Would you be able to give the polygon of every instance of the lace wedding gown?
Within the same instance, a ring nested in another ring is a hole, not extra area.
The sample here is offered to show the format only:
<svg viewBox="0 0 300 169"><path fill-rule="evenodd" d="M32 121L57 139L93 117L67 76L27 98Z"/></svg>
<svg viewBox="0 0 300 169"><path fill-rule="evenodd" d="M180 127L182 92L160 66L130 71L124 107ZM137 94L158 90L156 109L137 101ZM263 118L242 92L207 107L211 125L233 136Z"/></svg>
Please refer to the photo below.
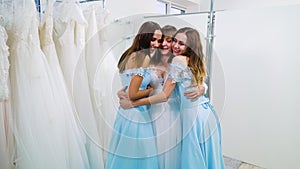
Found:
<svg viewBox="0 0 300 169"><path fill-rule="evenodd" d="M11 168L11 161L10 150L9 150L12 139L11 140L12 136L10 130L11 129L9 125L9 102L8 100L9 94L8 78L9 74L9 63L8 58L9 54L8 47L6 43L8 38L7 35L6 31L2 25L0 23L0 159L1 169L7 169ZM2 17L0 14L0 18Z"/></svg>
<svg viewBox="0 0 300 169"><path fill-rule="evenodd" d="M16 169L78 169L89 168L88 160L87 158L83 140L66 98L56 80L43 53L40 48L38 33L38 20L36 12L35 5L33 0L23 0L14 4L15 8L15 16L12 22L12 28L9 32L10 60L11 66L10 72L12 111L14 118L14 132L16 143Z"/></svg>
<svg viewBox="0 0 300 169"><path fill-rule="evenodd" d="M104 50L104 45L103 32L100 27L104 25L104 21L100 22L99 20L103 21L106 15L97 15L100 13L104 13L102 7L100 6L102 2L98 1L98 2L85 3L81 4L81 6L84 15L88 23L86 30L85 59L87 67L88 82L89 84L91 100L93 105L95 116L96 123L98 128L99 134L100 139L92 138L96 143L102 151L103 161L106 161L106 150L108 149L109 141L111 134L111 125L107 125L113 123L112 117L115 117L110 113L114 110L110 98L113 98L109 95L116 94L109 89L112 85L111 79L112 77L111 75L115 67L111 65L115 65L112 58L108 58L109 60L104 58L105 51Z"/></svg>
<svg viewBox="0 0 300 169"><path fill-rule="evenodd" d="M84 17L77 0L65 0L59 4L55 10L54 25L54 40L59 60L65 81L68 89L71 94L76 110L78 116L83 129L88 137L86 145L87 152L91 168L96 169L101 169L104 167L101 147L97 146L97 142L100 138L95 116L93 105L91 98L89 85L85 55L86 28L88 24Z"/></svg>

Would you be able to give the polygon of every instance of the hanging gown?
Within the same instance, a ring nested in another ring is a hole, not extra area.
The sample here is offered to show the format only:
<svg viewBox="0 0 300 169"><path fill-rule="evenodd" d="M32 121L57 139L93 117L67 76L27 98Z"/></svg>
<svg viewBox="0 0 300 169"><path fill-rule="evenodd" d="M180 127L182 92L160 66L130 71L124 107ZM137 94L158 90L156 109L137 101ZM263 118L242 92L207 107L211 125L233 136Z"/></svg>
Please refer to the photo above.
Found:
<svg viewBox="0 0 300 169"><path fill-rule="evenodd" d="M140 106L124 110L120 106L115 120L114 128L110 142L110 147L107 158L106 165L106 169L149 169L158 169L157 150L156 152L155 138L153 132L151 117L150 117L147 106ZM145 90L150 82L151 78L149 71L149 69L137 68L139 69L130 69L126 70L120 74L123 87L124 86L129 86L131 78L133 74L138 75L144 77L139 90Z"/></svg>
<svg viewBox="0 0 300 169"><path fill-rule="evenodd" d="M224 161L222 154L221 129L218 117L213 107L205 96L200 96L197 100L192 102L184 96L184 92L194 88L190 86L193 79L193 75L189 67L182 63L176 62L171 64L170 73L170 78L172 78L174 83L177 83L175 90L180 97L180 106L182 122L182 141L181 168L183 169L187 168L188 169L225 169Z"/></svg>
<svg viewBox="0 0 300 169"><path fill-rule="evenodd" d="M10 139L12 136L10 131L9 120L8 115L9 117L9 104L8 100L9 94L8 78L9 74L9 63L8 58L9 54L8 47L6 43L8 38L7 35L6 31L2 25L0 23L0 159L1 169L7 169L12 168L11 161L9 146L11 139ZM1 14L0 17L1 19Z"/></svg>
<svg viewBox="0 0 300 169"><path fill-rule="evenodd" d="M99 133L96 122L93 105L92 103L88 81L87 67L85 57L85 32L87 23L78 4L79 0L63 0L57 7L55 10L54 25L54 40L61 68L69 91L72 97L82 128L87 136L86 147L90 164L90 168L95 169L101 169L104 167L101 147L97 144L100 139Z"/></svg>
<svg viewBox="0 0 300 169"><path fill-rule="evenodd" d="M153 122L154 133L156 138L157 149L159 164L159 169L180 169L181 147L181 129L179 103L179 99L174 91L169 98L167 102L155 104L152 104L149 109L150 114ZM162 70L154 66L150 66L151 77L151 81L150 86L154 88L153 92L150 94L154 95L161 92L166 78L162 76Z"/></svg>
<svg viewBox="0 0 300 169"><path fill-rule="evenodd" d="M81 129L80 123L75 120L78 120L77 114L75 112L75 108L73 104L72 105L72 100L67 88L65 82L59 63L58 58L52 36L53 34L53 5L54 1L48 1L47 9L43 16L44 21L41 24L39 28L39 33L41 45L41 48L45 55L48 62L53 75L56 86L61 86L58 88L60 95L61 93L60 98L64 99L65 103L64 108L68 110L69 114L69 119L76 123L72 124L75 126L78 125L78 130L80 131L83 142L84 144L86 141L86 137L82 130ZM84 155L83 157L87 160L84 162L88 163L88 158L86 154L82 154ZM81 145L84 149L85 145L81 143L80 147Z"/></svg>
<svg viewBox="0 0 300 169"><path fill-rule="evenodd" d="M24 0L15 3L15 16L12 24L12 28L9 32L10 61L11 65L10 74L12 112L14 116L14 133L16 144L16 169L82 169L89 168L88 161L81 134L75 121L72 112L69 108L65 97L63 97L60 89L53 77L52 72L44 55L40 48L38 33L38 18L36 12L34 0Z"/></svg>
<svg viewBox="0 0 300 169"><path fill-rule="evenodd" d="M104 13L100 5L103 3L99 1L97 2L85 3L81 4L83 11L85 17L88 22L88 24L86 31L85 60L87 65L87 70L88 80L90 91L91 100L93 105L95 114L95 118L99 133L100 139L94 139L97 144L102 148L102 153L103 161L106 161L106 153L109 146L109 140L111 136L114 115L112 113L115 109L111 98L115 95L115 92L111 90L113 82L114 73L117 72L117 63L112 55L111 55L104 50L104 46L103 31L98 27L104 25L104 19L105 15L97 15L99 12ZM103 21L103 22L99 23L99 20Z"/></svg>
<svg viewBox="0 0 300 169"><path fill-rule="evenodd" d="M99 37L97 26L96 15L95 17L96 9L96 4L92 2L93 3L86 3L82 4L81 8L83 9L83 13L88 23L88 27L87 25L85 32L86 34L85 55L85 60L87 67L87 72L88 82L91 100L94 111L95 120L97 125L97 129L99 134L100 139L96 138L93 138L98 146L102 148L103 146L104 135L102 134L106 132L106 131L101 128L101 124L104 124L104 122L99 114L97 110L98 110L96 104L94 92L95 92L94 88L95 84L94 85L95 75L95 71L102 56L103 51L102 51L101 47L101 43ZM102 151L102 157L106 155L103 148ZM97 3L101 3L99 0ZM105 161L105 159L102 160Z"/></svg>

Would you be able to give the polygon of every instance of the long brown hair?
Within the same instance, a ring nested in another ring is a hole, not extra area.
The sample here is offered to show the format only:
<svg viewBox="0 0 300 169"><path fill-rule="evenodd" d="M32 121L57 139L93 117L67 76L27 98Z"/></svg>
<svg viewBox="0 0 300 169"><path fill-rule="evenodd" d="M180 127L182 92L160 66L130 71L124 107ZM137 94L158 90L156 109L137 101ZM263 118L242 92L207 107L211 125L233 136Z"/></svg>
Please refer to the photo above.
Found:
<svg viewBox="0 0 300 169"><path fill-rule="evenodd" d="M141 66L144 60L147 55L149 56L150 55L150 51L149 49L151 41L156 30L161 30L161 27L156 22L150 21L146 21L148 22L143 23L139 29L138 33L135 37L132 44L121 56L118 63L119 72L123 72L125 69L126 64L129 58L132 53L136 52L136 56L137 56L135 60L137 66Z"/></svg>
<svg viewBox="0 0 300 169"><path fill-rule="evenodd" d="M183 55L189 58L188 65L190 69L193 74L195 79L198 84L202 84L205 80L207 76L207 74L205 62L205 57L203 51L203 49L200 38L200 35L198 31L192 28L188 27L185 27L178 30L175 35L179 33L183 33L186 35L187 39L186 45L187 47L185 51L182 55Z"/></svg>
<svg viewBox="0 0 300 169"><path fill-rule="evenodd" d="M162 31L162 42L166 36L167 37L173 38L173 37L177 30L176 27L175 27L171 25L166 25L161 29ZM161 52L157 51L156 52L152 58L151 57L150 64L155 65L159 64L161 62L162 56ZM169 58L167 62L170 63L171 63L174 56L172 52L170 52L170 54Z"/></svg>

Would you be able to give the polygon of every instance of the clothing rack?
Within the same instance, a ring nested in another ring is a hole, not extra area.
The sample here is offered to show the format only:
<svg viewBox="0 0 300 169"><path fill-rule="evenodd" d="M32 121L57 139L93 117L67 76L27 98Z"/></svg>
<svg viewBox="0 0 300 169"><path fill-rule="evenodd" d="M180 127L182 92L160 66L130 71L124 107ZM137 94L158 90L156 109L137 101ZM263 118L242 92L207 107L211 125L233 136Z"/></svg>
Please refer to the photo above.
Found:
<svg viewBox="0 0 300 169"><path fill-rule="evenodd" d="M35 0L36 6L37 9L39 13L43 13L44 11L41 9L48 4L48 0L45 1L47 2L41 3L41 0ZM83 3L94 2L102 2L102 6L104 9L105 4L105 0L84 0L84 1L82 0L80 1L79 2L79 3ZM54 2L59 3L64 2L61 0L57 0ZM0 2L3 1L5 0L1 0Z"/></svg>
<svg viewBox="0 0 300 169"><path fill-rule="evenodd" d="M192 12L181 14L170 14L160 15L156 15L144 16L144 18L155 18L166 17L181 16L189 15L204 14L210 14L210 11L203 11L201 12ZM215 12L221 12L226 10L214 10L216 11L212 11Z"/></svg>
<svg viewBox="0 0 300 169"><path fill-rule="evenodd" d="M207 43L206 48L206 52L207 62L206 60L207 67L208 79L207 77L208 88L207 97L211 99L212 89L211 79L212 75L212 63L213 45L213 41L215 36L214 34L215 16L215 12L213 9L214 4L214 0L211 0L210 3L210 12L208 18L209 19L208 21L207 38L206 36Z"/></svg>

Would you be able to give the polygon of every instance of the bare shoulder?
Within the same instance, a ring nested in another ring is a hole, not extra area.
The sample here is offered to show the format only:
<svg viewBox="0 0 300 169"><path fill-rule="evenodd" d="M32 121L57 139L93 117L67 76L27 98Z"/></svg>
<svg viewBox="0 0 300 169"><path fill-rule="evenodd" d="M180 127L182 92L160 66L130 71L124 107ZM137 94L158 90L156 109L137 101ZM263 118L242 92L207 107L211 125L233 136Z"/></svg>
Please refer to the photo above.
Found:
<svg viewBox="0 0 300 169"><path fill-rule="evenodd" d="M174 57L172 61L172 63L182 63L186 65L187 65L187 57L182 55L180 55L175 57Z"/></svg>
<svg viewBox="0 0 300 169"><path fill-rule="evenodd" d="M130 60L135 60L137 55L137 54L138 53L134 52L130 54L129 59Z"/></svg>
<svg viewBox="0 0 300 169"><path fill-rule="evenodd" d="M146 57L144 59L142 67L145 68L149 66L150 60L150 58L147 54Z"/></svg>
<svg viewBox="0 0 300 169"><path fill-rule="evenodd" d="M136 67L135 65L136 55L137 55L136 52L134 52L130 54L128 59L126 63L126 69L130 69Z"/></svg>

